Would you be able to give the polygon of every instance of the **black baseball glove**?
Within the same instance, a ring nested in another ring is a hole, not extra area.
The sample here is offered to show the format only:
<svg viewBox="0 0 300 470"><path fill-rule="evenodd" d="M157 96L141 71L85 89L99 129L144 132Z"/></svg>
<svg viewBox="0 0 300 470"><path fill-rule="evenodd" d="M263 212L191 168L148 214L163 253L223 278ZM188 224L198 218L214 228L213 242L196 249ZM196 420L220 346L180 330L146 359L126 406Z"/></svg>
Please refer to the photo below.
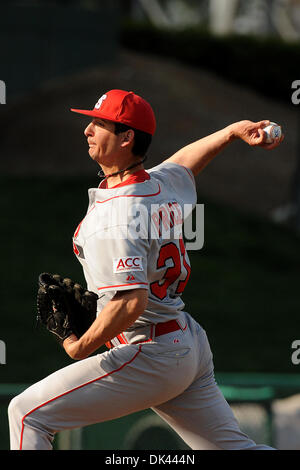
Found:
<svg viewBox="0 0 300 470"><path fill-rule="evenodd" d="M79 284L74 282L68 278L64 278L57 274L43 273L39 275L38 282L37 305L37 320L43 324L49 331L55 335L61 344L73 332L79 339L91 325L96 318L97 304L98 296L93 292L86 290Z"/></svg>

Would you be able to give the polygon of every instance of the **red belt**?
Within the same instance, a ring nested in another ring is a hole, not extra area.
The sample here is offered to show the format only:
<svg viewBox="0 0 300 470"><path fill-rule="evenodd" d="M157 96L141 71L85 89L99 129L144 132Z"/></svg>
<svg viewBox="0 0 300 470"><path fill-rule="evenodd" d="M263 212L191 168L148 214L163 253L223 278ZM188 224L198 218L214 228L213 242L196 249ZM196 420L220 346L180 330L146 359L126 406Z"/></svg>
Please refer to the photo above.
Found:
<svg viewBox="0 0 300 470"><path fill-rule="evenodd" d="M155 337L160 336L177 330L182 329L178 322L175 320L171 320L163 323L159 323L155 325ZM116 336L120 343L121 344L127 344L127 342L125 338L123 333L120 334ZM114 347L110 341L109 341L104 344L110 349ZM139 341L142 342L152 341L151 337L149 340L143 341ZM137 343L133 343L135 344L139 343L138 341Z"/></svg>
<svg viewBox="0 0 300 470"><path fill-rule="evenodd" d="M160 323L156 324L155 331L155 336L160 336L177 330L181 328L177 321L175 320L171 320L169 321L164 323Z"/></svg>

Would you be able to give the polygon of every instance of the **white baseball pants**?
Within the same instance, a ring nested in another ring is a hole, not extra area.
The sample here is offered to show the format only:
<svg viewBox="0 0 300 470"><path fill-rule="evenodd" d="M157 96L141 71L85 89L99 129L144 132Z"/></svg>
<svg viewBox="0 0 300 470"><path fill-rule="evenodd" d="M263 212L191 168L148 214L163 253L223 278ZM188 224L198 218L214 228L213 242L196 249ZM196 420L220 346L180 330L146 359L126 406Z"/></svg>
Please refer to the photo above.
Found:
<svg viewBox="0 0 300 470"><path fill-rule="evenodd" d="M150 408L160 416L177 432L192 450L209 449L238 450L244 449L265 450L273 448L263 445L258 445L241 431L231 409L216 384L214 377L212 355L205 331L188 314L183 313L183 319L187 324L187 328L160 336L149 343L122 345L102 353L74 363L52 374L31 386L11 401L8 409L11 450L51 450L54 436L59 431L111 420L139 411Z"/></svg>

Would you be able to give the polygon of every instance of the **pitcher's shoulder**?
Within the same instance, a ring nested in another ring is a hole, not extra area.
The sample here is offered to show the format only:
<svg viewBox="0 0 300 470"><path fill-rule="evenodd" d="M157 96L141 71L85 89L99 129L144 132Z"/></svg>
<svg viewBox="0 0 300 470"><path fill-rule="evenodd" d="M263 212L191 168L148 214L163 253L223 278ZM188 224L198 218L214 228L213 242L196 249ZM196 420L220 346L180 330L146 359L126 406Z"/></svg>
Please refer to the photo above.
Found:
<svg viewBox="0 0 300 470"><path fill-rule="evenodd" d="M170 178L170 180L180 178L188 178L190 182L192 182L195 186L195 181L194 176L191 170L182 165L165 160L165 161L149 170L147 170L151 177L160 180L162 180L166 183L167 182L166 178Z"/></svg>

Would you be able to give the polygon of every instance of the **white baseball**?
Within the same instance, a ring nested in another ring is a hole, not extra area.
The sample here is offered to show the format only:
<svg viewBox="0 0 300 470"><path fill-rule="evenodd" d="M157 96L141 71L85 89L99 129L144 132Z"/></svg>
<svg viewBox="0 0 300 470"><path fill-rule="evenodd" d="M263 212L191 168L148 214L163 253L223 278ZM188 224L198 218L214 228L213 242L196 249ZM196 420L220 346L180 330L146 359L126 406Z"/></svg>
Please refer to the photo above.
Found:
<svg viewBox="0 0 300 470"><path fill-rule="evenodd" d="M275 139L277 137L281 138L282 132L281 126L274 122L270 122L270 123L271 124L264 128L263 129L266 135L265 138L265 142L268 143L272 143Z"/></svg>

